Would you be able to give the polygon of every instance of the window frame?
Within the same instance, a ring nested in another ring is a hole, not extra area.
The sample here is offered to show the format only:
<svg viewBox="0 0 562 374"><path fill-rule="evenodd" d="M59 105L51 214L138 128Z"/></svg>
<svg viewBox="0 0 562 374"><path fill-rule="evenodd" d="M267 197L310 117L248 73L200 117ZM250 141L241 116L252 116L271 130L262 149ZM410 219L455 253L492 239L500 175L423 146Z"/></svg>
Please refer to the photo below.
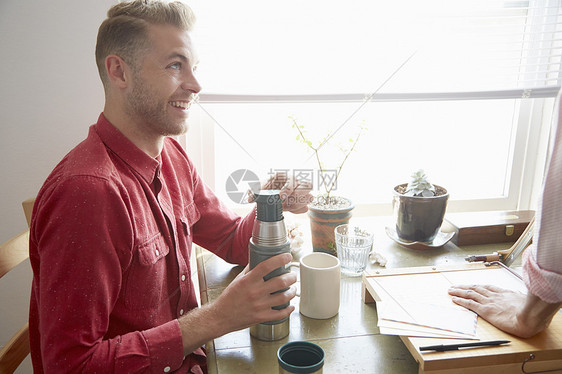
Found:
<svg viewBox="0 0 562 374"><path fill-rule="evenodd" d="M550 138L554 125L553 116L556 100L549 95L539 96L533 99L525 98L518 100L517 117L517 129L515 134L511 167L507 174L509 190L504 197L486 199L458 200L453 197L449 200L448 212L516 210L535 209L536 202L541 189L548 156ZM224 184L216 180L215 171L215 125L211 119L200 112L190 118L190 128L183 142L186 146L189 154L203 179L214 191ZM202 95L201 105L227 101L235 105L240 102L249 103L259 103L277 99L270 97L259 97L250 99L246 96L228 95ZM354 216L392 215L391 202L379 204L357 204L354 210ZM416 97L412 95L405 95L398 100L388 100L393 102L398 101L413 100L424 101L428 99L426 94ZM457 93L435 95L433 100L443 96L447 100L458 99ZM232 208L241 215L251 209L244 205L237 205ZM476 98L476 95L470 95L469 100ZM334 97L330 97L330 101L336 101ZM312 99L318 100L318 96Z"/></svg>

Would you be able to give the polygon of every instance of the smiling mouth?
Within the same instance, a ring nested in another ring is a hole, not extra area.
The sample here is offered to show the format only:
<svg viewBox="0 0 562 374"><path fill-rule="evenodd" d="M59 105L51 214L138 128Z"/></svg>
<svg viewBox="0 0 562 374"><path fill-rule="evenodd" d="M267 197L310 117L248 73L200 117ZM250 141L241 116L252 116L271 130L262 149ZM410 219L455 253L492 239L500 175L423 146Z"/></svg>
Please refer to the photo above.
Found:
<svg viewBox="0 0 562 374"><path fill-rule="evenodd" d="M187 110L189 109L191 105L191 101L171 101L170 104L174 107L185 110Z"/></svg>

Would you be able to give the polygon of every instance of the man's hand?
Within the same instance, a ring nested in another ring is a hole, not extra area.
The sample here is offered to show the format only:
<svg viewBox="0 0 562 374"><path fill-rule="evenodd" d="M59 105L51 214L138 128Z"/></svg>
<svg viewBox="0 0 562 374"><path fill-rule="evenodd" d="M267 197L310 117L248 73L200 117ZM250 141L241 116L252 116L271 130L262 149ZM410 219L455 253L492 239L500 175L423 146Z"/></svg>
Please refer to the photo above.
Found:
<svg viewBox="0 0 562 374"><path fill-rule="evenodd" d="M450 288L448 292L452 297L453 302L473 311L493 325L506 332L525 338L533 336L546 328L562 304L548 304L531 293L525 294L508 290L498 287L489 285L485 286L472 286L455 286Z"/></svg>
<svg viewBox="0 0 562 374"><path fill-rule="evenodd" d="M305 213L308 209L308 204L314 199L310 192L313 188L311 183L288 177L286 173L275 173L262 187L262 189L275 189L280 190L280 196L283 202L283 210L289 212L297 214L300 213Z"/></svg>
<svg viewBox="0 0 562 374"><path fill-rule="evenodd" d="M251 271L248 266L236 277L215 302L215 307L220 308L221 318L228 332L246 328L261 322L279 320L285 318L295 309L293 305L281 310L274 310L272 307L287 303L296 296L296 290L292 285L296 282L297 278L295 274L291 272L264 281L264 277L274 270L290 263L293 257L289 254L280 254L260 263ZM280 293L274 293L287 288L289 289Z"/></svg>
<svg viewBox="0 0 562 374"><path fill-rule="evenodd" d="M292 261L292 256L288 254L280 254L258 264L254 269L250 270L246 267L230 284L214 302L195 309L178 319L182 335L184 355L188 354L209 341L230 332L246 328L262 322L279 320L289 316L296 309L291 305L281 310L274 310L272 307L288 303L296 296L296 290L292 285L296 282L297 276L291 272L264 281L264 277L275 269L286 265ZM285 292L273 293L287 288Z"/></svg>

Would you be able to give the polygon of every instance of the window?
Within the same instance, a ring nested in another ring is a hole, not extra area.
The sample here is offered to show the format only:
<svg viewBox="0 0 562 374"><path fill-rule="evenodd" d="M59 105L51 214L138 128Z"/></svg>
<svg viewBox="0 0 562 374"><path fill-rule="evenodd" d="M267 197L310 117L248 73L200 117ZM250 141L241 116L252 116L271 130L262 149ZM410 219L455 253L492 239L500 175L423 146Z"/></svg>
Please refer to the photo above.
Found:
<svg viewBox="0 0 562 374"><path fill-rule="evenodd" d="M226 180L234 170L248 169L265 178L272 171L311 172L314 183L319 186L316 161L304 145L298 142L290 117L296 118L316 144L329 133L336 133L324 150L327 169L335 169L343 158L335 146L355 136L359 125L367 129L345 164L335 193L352 197L358 214L389 214L393 186L408 181L411 173L423 167L432 182L447 188L451 196L448 210L493 210L527 208L533 205L539 190L545 163L556 95L560 87L561 44L558 1L435 0L425 1L288 1L277 3L260 1L220 2L208 0L191 3L198 17L194 38L200 56L199 77L204 89L199 105L193 107L188 145L203 177L226 202L230 201L226 193Z"/></svg>

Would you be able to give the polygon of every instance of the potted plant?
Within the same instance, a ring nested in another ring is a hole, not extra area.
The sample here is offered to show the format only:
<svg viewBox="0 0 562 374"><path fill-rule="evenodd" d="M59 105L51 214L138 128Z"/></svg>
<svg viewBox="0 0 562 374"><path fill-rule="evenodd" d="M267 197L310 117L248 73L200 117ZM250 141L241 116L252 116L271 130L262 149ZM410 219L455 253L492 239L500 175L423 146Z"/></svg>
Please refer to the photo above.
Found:
<svg viewBox="0 0 562 374"><path fill-rule="evenodd" d="M446 210L449 195L447 190L440 186L431 184L423 170L419 170L412 175L412 180L408 183L400 184L394 188L393 206L396 223L396 233L399 239L403 241L420 242L432 242L439 232Z"/></svg>
<svg viewBox="0 0 562 374"><path fill-rule="evenodd" d="M335 169L327 169L321 159L320 150L326 143L332 139L333 134L328 134L318 145L314 145L305 134L304 126L298 124L296 118L290 117L293 122L292 127L298 130L297 140L306 145L314 154L318 167L319 184L323 187L324 192L315 196L313 202L308 205L308 213L310 220L313 251L325 252L335 256L337 256L334 234L334 230L338 225L348 223L351 217L354 206L353 202L348 198L331 194L337 185L337 181L344 165L351 153L354 151L362 133L365 128L361 126L356 137L348 139L347 146L339 146L339 149L342 153L342 159Z"/></svg>

